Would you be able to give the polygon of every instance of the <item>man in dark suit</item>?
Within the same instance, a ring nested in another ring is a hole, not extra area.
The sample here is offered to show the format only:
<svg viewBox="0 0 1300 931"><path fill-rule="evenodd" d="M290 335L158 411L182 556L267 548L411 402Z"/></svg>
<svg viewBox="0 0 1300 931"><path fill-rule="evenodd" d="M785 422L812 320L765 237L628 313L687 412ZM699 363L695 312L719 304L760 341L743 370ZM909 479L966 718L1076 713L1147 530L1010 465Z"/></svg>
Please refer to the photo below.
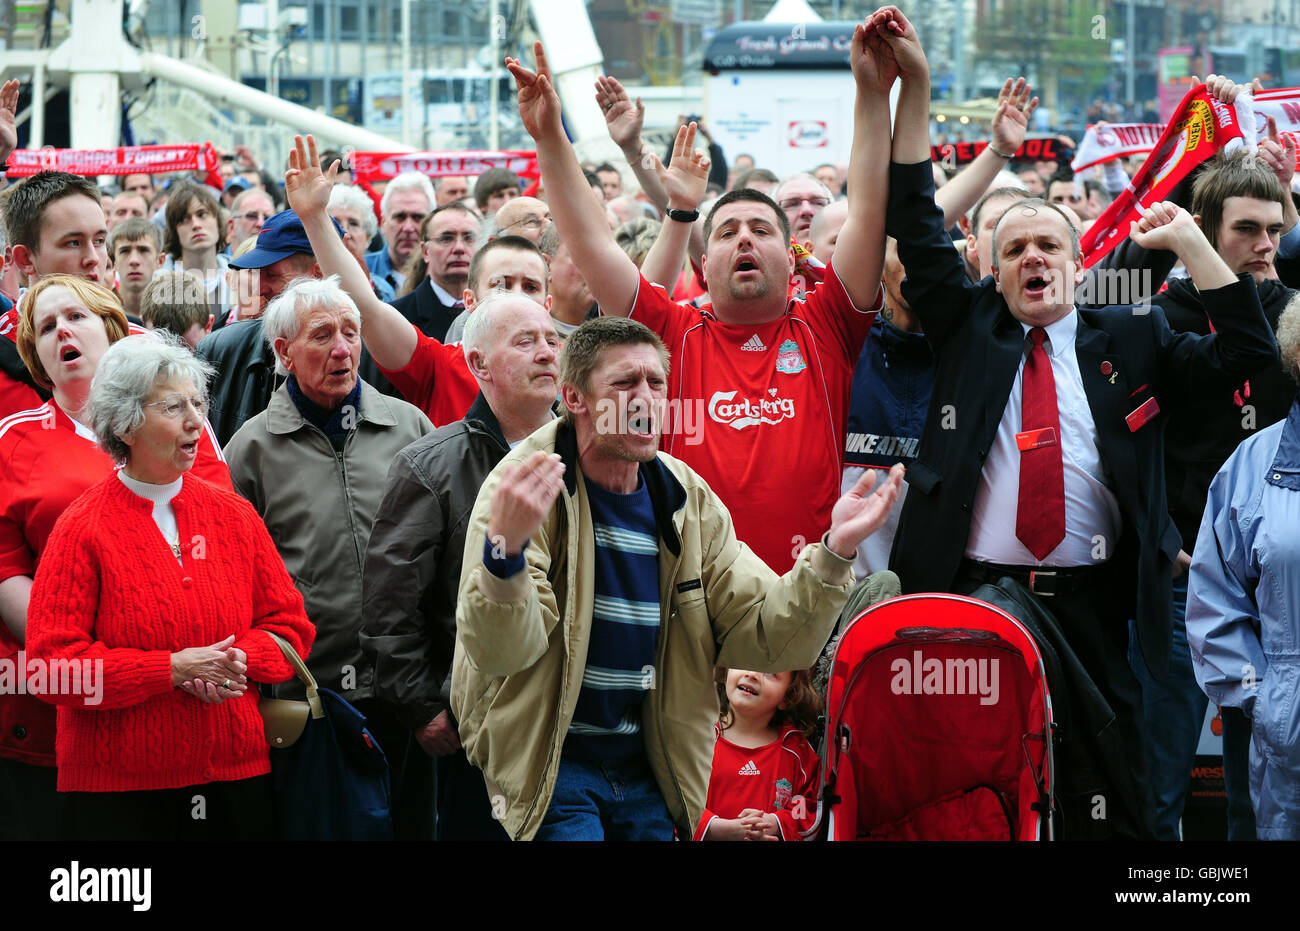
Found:
<svg viewBox="0 0 1300 931"><path fill-rule="evenodd" d="M479 221L472 211L457 202L436 209L421 225L420 259L413 268L411 289L392 302L392 306L426 335L443 342L449 325L465 309L464 296L466 290L471 260L478 246Z"/></svg>
<svg viewBox="0 0 1300 931"><path fill-rule="evenodd" d="M1129 618L1134 618L1143 653L1158 677L1170 650L1171 568L1181 540L1166 510L1162 434L1166 413L1203 396L1207 387L1240 380L1276 360L1277 350L1250 276L1234 276L1184 209L1171 204L1154 205L1131 235L1140 248L1173 250L1192 273L1217 333L1207 336L1173 333L1162 314L1131 305L1076 311L1073 291L1084 273L1077 231L1061 211L1039 199L1023 200L1006 209L993 234L993 276L971 284L934 203L928 132L929 72L914 30L893 7L874 16L877 54L892 60L902 78L893 145L887 227L909 276L902 289L936 354L935 384L918 458L908 472L909 489L890 562L907 591L971 591L983 582L1010 574L1046 600L1074 650L1115 711L1134 791L1142 798L1141 691L1126 661ZM1118 836L1149 836L1150 805L1140 803L1138 812L1100 796L1090 802Z"/></svg>

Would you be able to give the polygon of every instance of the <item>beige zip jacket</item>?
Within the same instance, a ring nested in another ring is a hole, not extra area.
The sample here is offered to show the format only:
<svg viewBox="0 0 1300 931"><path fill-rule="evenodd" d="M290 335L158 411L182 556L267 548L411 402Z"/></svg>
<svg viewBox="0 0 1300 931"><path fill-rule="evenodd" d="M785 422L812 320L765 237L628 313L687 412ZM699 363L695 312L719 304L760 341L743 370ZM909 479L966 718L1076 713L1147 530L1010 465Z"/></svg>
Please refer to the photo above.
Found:
<svg viewBox="0 0 1300 931"><path fill-rule="evenodd" d="M564 741L581 687L592 621L594 578L594 540L586 488L578 467L574 430L562 420L543 427L517 446L491 473L479 493L468 527L459 596L451 700L468 760L484 772L493 809L513 839L533 839L550 805ZM641 709L646 755L680 836L690 838L706 802L718 705L713 670L718 665L771 672L811 667L829 637L852 584L851 564L817 543L806 548L789 573L779 577L736 538L728 511L696 472L662 452L640 468L653 504L660 537L659 565L661 622L651 686ZM527 568L502 581L482 566L490 502L503 471L539 449L559 453L566 466L564 491L525 551Z"/></svg>

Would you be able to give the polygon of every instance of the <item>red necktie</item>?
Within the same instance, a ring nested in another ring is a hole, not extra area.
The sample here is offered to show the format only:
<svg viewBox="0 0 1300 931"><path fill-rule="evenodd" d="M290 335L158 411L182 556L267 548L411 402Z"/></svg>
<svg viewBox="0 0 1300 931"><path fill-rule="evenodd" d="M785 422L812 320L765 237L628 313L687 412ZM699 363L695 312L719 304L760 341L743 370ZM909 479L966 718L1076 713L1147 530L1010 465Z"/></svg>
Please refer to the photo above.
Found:
<svg viewBox="0 0 1300 931"><path fill-rule="evenodd" d="M1047 333L1041 326L1030 330L1033 346L1024 366L1022 384L1022 432L1051 430L1051 444L1021 450L1016 536L1037 559L1043 560L1065 537L1064 478L1062 459L1062 444L1055 382L1050 358L1042 346Z"/></svg>

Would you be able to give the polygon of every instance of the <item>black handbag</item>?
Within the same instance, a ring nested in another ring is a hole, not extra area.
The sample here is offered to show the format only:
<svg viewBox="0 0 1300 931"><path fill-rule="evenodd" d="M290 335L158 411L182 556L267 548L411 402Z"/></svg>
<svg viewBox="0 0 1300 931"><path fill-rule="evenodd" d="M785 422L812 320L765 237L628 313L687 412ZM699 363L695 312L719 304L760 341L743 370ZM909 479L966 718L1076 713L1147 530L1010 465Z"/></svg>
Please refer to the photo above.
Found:
<svg viewBox="0 0 1300 931"><path fill-rule="evenodd" d="M259 699L270 752L277 838L284 840L391 840L393 836L388 763L381 747L365 727L366 717L337 693L319 688L304 662L283 639L270 633L306 688L306 700Z"/></svg>

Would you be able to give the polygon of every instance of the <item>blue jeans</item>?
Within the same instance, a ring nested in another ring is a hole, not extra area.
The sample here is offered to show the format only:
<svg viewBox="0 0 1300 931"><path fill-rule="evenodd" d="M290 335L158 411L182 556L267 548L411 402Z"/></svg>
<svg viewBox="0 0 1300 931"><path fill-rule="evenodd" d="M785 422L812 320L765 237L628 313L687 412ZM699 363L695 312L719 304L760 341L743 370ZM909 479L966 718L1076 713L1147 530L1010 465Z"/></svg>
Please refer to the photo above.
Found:
<svg viewBox="0 0 1300 931"><path fill-rule="evenodd" d="M561 759L553 795L543 823L536 836L538 841L668 841L673 839L674 829L661 793L646 760L642 756L624 761L591 762Z"/></svg>
<svg viewBox="0 0 1300 931"><path fill-rule="evenodd" d="M1147 771L1154 803L1153 826L1156 840L1180 840L1179 826L1191 779L1199 737L1208 701L1196 680L1186 636L1187 572L1173 579L1172 648L1165 680L1156 682L1147 670L1135 637L1131 641L1131 664L1142 688L1144 718L1147 723L1144 745Z"/></svg>

